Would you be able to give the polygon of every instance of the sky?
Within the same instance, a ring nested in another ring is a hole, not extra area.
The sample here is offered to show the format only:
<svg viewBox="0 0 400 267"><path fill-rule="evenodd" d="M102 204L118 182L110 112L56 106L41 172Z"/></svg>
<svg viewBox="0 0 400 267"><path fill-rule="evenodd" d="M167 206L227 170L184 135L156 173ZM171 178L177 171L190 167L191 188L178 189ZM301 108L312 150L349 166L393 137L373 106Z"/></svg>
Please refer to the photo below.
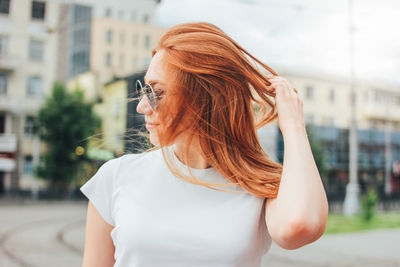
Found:
<svg viewBox="0 0 400 267"><path fill-rule="evenodd" d="M252 54L277 71L292 73L309 73L315 76L322 75L344 80L350 78L350 45L349 0L162 0L156 11L156 23L163 27L167 27L184 22L203 21L212 23L219 27ZM353 0L353 19L354 70L357 81L368 82L375 85L388 84L400 88L400 0Z"/></svg>

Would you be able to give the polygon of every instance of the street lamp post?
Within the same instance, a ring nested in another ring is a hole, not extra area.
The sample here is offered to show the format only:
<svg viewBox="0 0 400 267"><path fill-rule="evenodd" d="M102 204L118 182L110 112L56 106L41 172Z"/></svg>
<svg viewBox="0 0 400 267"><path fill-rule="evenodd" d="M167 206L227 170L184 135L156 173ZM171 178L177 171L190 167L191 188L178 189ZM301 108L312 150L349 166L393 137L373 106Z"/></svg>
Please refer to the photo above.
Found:
<svg viewBox="0 0 400 267"><path fill-rule="evenodd" d="M391 169L392 165L391 144L391 127L389 119L387 114L387 119L385 133L385 188L385 195L388 196L391 194Z"/></svg>
<svg viewBox="0 0 400 267"><path fill-rule="evenodd" d="M350 176L349 179L349 183L347 184L343 210L345 215L348 216L353 215L359 212L360 208L360 204L359 195L360 190L358 182L358 147L357 130L356 107L356 102L354 66L354 37L353 12L353 0L348 1L349 6L348 10L349 20L349 40L350 72L351 111L350 125L349 130L349 172Z"/></svg>

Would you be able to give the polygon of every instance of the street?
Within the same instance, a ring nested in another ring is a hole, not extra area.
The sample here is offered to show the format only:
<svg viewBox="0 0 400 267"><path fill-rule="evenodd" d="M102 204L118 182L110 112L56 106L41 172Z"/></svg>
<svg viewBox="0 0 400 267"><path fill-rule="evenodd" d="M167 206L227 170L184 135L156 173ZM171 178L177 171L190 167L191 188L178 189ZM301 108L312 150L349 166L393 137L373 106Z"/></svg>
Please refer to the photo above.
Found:
<svg viewBox="0 0 400 267"><path fill-rule="evenodd" d="M41 202L40 204L6 203L0 203L0 267L43 267L52 266L62 267L81 266L84 241L87 202ZM271 249L263 259L262 267L271 266L285 267L290 266L400 266L400 255L399 251L400 229L371 231L348 234L325 235L315 243L293 251L284 250L273 244Z"/></svg>

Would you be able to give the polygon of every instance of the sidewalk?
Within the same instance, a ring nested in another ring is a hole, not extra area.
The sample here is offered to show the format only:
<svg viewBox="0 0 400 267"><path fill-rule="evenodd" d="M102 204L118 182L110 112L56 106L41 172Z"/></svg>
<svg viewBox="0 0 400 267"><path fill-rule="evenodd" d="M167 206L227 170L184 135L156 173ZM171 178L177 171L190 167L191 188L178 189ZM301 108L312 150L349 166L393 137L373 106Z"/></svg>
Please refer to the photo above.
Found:
<svg viewBox="0 0 400 267"><path fill-rule="evenodd" d="M9 203L0 205L0 266L13 267L27 266L38 267L56 266L61 267L81 266L85 229L87 202L71 202L61 203L47 202L31 204L15 204ZM324 235L317 242L293 251L284 250L273 244L268 254L264 257L262 266L286 267L295 266L400 266L400 228L391 230L382 230L345 234Z"/></svg>
<svg viewBox="0 0 400 267"><path fill-rule="evenodd" d="M270 266L267 261L271 260L280 262L280 266L386 266L400 266L400 229L386 229L382 230L367 231L348 234L335 234L325 235L315 242L296 250L290 251L282 249L274 244L269 253L263 258L263 266Z"/></svg>

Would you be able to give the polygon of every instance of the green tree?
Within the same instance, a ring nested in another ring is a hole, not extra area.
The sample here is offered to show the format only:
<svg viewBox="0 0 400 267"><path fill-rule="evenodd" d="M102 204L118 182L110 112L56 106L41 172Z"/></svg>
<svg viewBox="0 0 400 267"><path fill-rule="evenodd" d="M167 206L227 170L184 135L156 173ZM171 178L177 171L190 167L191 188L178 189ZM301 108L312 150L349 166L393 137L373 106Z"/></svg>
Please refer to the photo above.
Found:
<svg viewBox="0 0 400 267"><path fill-rule="evenodd" d="M39 111L38 117L39 133L42 141L46 143L46 151L41 160L40 165L37 171L38 176L49 182L49 192L52 197L59 197L66 198L69 192L68 191L69 184L74 181L82 161L86 158L85 153L87 150L88 139L101 124L100 118L92 111L94 104L85 102L83 91L79 90L68 92L64 85L60 82L56 82L53 87L52 94L47 98L45 103Z"/></svg>
<svg viewBox="0 0 400 267"><path fill-rule="evenodd" d="M361 216L362 214L362 219L367 222L371 221L374 215L376 205L378 200L378 196L375 189L371 187L370 187L365 194L362 195L361 200L362 207L362 211Z"/></svg>

